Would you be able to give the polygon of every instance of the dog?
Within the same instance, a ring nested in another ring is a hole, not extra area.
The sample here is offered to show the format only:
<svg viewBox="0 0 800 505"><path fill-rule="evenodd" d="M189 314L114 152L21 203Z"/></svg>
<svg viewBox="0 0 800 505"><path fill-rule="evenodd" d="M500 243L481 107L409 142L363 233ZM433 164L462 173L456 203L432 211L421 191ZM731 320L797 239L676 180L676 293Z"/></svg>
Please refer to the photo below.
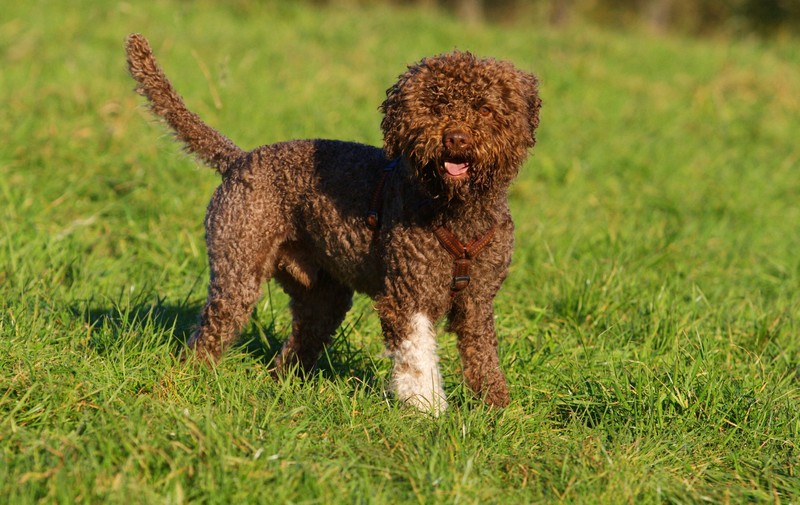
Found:
<svg viewBox="0 0 800 505"><path fill-rule="evenodd" d="M541 105L538 79L506 62L458 51L427 58L409 67L387 91L381 107L383 148L336 140L292 140L245 151L190 112L159 66L145 37L132 33L126 42L127 62L138 93L148 98L153 113L164 120L187 149L223 177L208 206L205 225L210 272L209 293L196 330L187 342L188 354L210 362L217 361L247 322L265 281L274 278L291 298L292 331L275 360L275 373L312 370L351 306L354 291L370 296L379 314L385 345L393 361L390 389L399 400L437 416L448 407L437 355L435 323L446 317L448 330L455 332L466 385L489 405L503 407L511 401L506 379L500 367L492 303L508 272L515 237L506 195L535 141Z"/></svg>

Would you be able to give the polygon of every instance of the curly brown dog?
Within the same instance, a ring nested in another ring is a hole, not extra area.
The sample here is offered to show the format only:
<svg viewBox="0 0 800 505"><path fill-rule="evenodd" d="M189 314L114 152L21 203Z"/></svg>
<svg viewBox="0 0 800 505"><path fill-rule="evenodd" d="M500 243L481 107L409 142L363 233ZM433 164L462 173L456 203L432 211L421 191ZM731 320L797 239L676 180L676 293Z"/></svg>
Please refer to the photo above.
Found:
<svg viewBox="0 0 800 505"><path fill-rule="evenodd" d="M446 316L457 337L466 382L473 391L493 406L509 404L508 386L499 365L492 301L506 276L513 250L513 225L507 202L508 189L535 141L540 105L537 79L506 62L479 58L462 51L424 59L403 73L382 104L384 149L348 142L325 140L295 140L244 151L188 110L156 62L146 39L135 33L127 39L127 62L140 94L148 97L153 112L165 120L188 150L221 173L222 182L209 202L205 223L210 269L209 293L196 330L187 344L202 358L216 361L247 321L267 279L274 278L291 297L292 331L275 362L277 372L295 368L311 370L351 306L355 290L372 297L380 317L386 346L394 362L390 387L398 399L438 415L447 405L438 364L434 323Z"/></svg>

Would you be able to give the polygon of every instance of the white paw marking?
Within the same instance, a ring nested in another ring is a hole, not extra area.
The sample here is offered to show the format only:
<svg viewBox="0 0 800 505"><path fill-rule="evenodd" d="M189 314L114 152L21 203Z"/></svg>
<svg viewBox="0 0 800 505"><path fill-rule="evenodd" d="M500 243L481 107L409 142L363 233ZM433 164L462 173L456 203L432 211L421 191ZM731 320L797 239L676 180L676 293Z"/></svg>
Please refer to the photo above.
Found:
<svg viewBox="0 0 800 505"><path fill-rule="evenodd" d="M421 313L416 313L411 320L411 332L392 355L394 359L394 366L391 383L391 389L399 400L414 406L420 410L438 416L447 408L442 378L439 368L435 331L430 320Z"/></svg>

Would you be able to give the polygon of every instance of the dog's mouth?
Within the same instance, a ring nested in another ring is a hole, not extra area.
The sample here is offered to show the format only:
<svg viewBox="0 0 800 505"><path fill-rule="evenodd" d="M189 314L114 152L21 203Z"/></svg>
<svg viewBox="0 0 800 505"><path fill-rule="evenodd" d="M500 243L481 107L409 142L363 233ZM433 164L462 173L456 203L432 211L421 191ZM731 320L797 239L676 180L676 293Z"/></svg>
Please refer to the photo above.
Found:
<svg viewBox="0 0 800 505"><path fill-rule="evenodd" d="M462 178L467 177L470 166L470 162L463 160L452 160L450 161L445 161L443 165L446 175L451 178L458 179Z"/></svg>

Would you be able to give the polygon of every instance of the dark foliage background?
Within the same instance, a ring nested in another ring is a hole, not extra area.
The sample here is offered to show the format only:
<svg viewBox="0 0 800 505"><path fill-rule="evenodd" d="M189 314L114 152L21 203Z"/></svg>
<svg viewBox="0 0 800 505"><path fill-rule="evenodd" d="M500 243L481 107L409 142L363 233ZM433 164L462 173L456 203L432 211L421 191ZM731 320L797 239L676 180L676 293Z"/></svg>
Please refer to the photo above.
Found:
<svg viewBox="0 0 800 505"><path fill-rule="evenodd" d="M800 30L800 0L348 0L311 0L319 4L354 3L379 3L414 4L451 12L456 16L472 22L515 22L529 20L545 20L552 24L564 24L578 19L587 20L605 25L624 27L639 25L658 31L673 31L697 35L708 35L720 33L751 34L768 37L790 33L797 34Z"/></svg>

